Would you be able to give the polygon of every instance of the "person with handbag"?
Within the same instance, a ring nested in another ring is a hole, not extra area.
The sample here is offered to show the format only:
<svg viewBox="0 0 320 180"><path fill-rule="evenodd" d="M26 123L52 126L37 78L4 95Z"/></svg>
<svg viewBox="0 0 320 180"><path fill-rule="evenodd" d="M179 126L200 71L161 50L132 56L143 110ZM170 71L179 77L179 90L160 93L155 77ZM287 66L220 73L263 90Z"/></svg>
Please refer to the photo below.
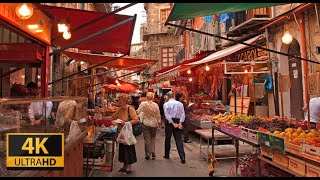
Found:
<svg viewBox="0 0 320 180"><path fill-rule="evenodd" d="M161 127L161 117L159 107L157 103L153 102L154 95L152 92L148 92L146 96L147 101L142 102L137 110L139 117L142 112L143 117L139 120L142 121L142 127L143 135L145 143L145 159L148 160L151 158L153 161L155 158L155 144L157 128Z"/></svg>
<svg viewBox="0 0 320 180"><path fill-rule="evenodd" d="M112 119L120 119L123 121L122 122L118 124L118 127L119 133L126 122L130 122L133 126L139 122L137 114L135 110L132 106L128 105L129 100L129 96L125 94L121 94L118 96L119 102L119 107L117 111L113 114L112 115ZM127 174L131 174L133 172L131 166L133 163L137 162L136 152L135 148L135 144L131 145L127 145L120 143L119 144L119 153L118 160L123 163L123 167L117 172L122 172Z"/></svg>

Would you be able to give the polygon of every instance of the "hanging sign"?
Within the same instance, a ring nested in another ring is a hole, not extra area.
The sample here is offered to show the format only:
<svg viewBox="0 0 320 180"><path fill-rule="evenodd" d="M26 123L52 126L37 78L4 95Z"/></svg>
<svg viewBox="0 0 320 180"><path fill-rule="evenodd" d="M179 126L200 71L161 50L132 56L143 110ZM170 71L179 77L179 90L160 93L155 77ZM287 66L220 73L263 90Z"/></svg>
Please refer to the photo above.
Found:
<svg viewBox="0 0 320 180"><path fill-rule="evenodd" d="M237 61L243 60L244 61L254 61L258 59L261 60L266 60L267 58L267 57L264 59L259 59L259 57L268 56L268 52L266 50L258 49L260 48L256 48L252 49L246 50L236 54L235 55ZM265 44L264 46L261 47L266 48Z"/></svg>

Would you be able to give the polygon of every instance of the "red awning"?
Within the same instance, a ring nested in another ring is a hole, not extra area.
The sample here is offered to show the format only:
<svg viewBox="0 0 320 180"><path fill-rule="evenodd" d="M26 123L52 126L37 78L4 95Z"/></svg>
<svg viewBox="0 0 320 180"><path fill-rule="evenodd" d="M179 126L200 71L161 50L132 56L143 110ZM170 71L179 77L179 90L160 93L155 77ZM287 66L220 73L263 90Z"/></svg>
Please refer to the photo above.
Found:
<svg viewBox="0 0 320 180"><path fill-rule="evenodd" d="M157 71L155 71L155 75L160 74L165 74L165 72L168 72L173 69L178 67L179 66L190 63L195 62L207 56L207 54L202 54L204 55L201 55L192 59L189 59L177 64L167 67Z"/></svg>
<svg viewBox="0 0 320 180"><path fill-rule="evenodd" d="M106 13L66 8L60 7L41 5L41 9L53 19L52 26L52 45L65 46L78 41L91 35L130 18L133 19L109 31L105 32L90 39L84 42L74 46L73 48L78 48L84 50L92 50L100 52L108 52L115 53L128 54L130 51L131 42L135 23L135 18L131 18L134 16L121 15L117 14L111 14L103 19L93 23L74 32L73 29L77 28L82 25L94 20L102 16L106 15ZM70 19L72 37L68 40L63 39L57 28L58 21L62 19Z"/></svg>
<svg viewBox="0 0 320 180"><path fill-rule="evenodd" d="M116 78L115 78L108 76L107 79L108 84L103 86L105 88L108 90L118 91L120 92L131 93L129 92L134 91L140 88L136 85L131 83L120 80L118 80L120 84L120 86L117 86L116 83Z"/></svg>
<svg viewBox="0 0 320 180"><path fill-rule="evenodd" d="M119 58L114 60L111 59L117 58L114 56L109 56L96 54L80 53L71 52L67 51L63 51L63 54L77 61L82 61L93 64L98 64L111 60L111 61L103 65L103 66L111 68L119 69L123 69L135 71L139 70L147 66L147 65L151 65L155 64L158 60L151 60L135 58Z"/></svg>

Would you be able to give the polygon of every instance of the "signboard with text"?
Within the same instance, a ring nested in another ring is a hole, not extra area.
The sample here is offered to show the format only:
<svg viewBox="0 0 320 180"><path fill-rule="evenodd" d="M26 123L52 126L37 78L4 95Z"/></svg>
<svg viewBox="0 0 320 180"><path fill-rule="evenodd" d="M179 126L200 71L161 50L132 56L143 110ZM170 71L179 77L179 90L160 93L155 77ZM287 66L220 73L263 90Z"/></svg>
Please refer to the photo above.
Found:
<svg viewBox="0 0 320 180"><path fill-rule="evenodd" d="M6 163L7 169L12 170L37 170L50 169L60 170L64 168L64 133L7 133L6 150Z"/></svg>
<svg viewBox="0 0 320 180"><path fill-rule="evenodd" d="M239 53L235 54L235 57L237 61L243 60L244 61L254 61L261 57L266 56L268 56L268 52L266 50L258 49L260 48L256 48L252 49L248 49ZM260 59L258 60L262 60L260 61L265 60L268 59L266 58L268 57ZM266 48L266 45L263 45L265 46L261 46L264 48Z"/></svg>

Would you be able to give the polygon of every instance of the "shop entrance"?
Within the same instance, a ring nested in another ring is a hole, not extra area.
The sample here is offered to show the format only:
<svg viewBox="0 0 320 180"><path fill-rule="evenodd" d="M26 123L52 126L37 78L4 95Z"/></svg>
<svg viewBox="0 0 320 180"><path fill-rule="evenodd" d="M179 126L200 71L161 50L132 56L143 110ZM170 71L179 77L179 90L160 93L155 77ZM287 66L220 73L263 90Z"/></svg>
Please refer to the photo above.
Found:
<svg viewBox="0 0 320 180"><path fill-rule="evenodd" d="M288 61L289 69L289 74L291 83L290 94L290 103L291 117L301 119L305 118L302 110L303 106L303 96L300 96L303 94L302 73L301 60L296 58L289 57ZM290 54L295 55L299 57L301 56L300 47L299 43L294 39L290 45L288 50L288 54Z"/></svg>

